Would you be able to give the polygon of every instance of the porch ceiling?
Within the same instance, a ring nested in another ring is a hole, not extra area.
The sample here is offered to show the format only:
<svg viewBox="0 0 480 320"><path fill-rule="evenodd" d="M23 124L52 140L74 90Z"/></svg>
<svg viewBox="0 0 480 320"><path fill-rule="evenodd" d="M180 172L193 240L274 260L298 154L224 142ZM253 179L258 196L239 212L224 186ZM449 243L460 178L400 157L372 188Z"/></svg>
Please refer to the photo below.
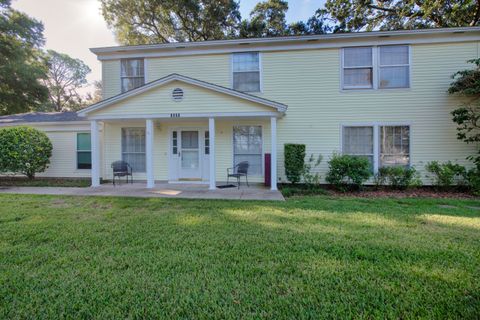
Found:
<svg viewBox="0 0 480 320"><path fill-rule="evenodd" d="M83 110L79 111L79 115L94 119L173 118L231 117L274 116L282 116L288 107L283 104L256 96L176 74L172 74L135 89L102 101ZM181 99L174 99L173 91L177 92L181 90Z"/></svg>

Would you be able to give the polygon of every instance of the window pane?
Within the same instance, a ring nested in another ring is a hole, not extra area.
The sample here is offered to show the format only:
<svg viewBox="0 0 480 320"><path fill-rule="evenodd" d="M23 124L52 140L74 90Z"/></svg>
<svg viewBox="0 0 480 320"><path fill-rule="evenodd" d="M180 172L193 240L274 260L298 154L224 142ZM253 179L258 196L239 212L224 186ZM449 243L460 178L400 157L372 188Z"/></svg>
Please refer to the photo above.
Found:
<svg viewBox="0 0 480 320"><path fill-rule="evenodd" d="M234 160L234 165L236 165L243 161L248 161L249 163L248 175L262 175L262 155L248 155L238 154L240 155L235 155Z"/></svg>
<svg viewBox="0 0 480 320"><path fill-rule="evenodd" d="M91 140L90 133L78 133L77 136L77 150L91 150Z"/></svg>
<svg viewBox="0 0 480 320"><path fill-rule="evenodd" d="M343 153L353 155L373 155L373 127L344 127L343 140Z"/></svg>
<svg viewBox="0 0 480 320"><path fill-rule="evenodd" d="M235 126L233 131L234 149L234 166L243 161L248 161L250 166L249 169L249 173L253 175L262 175L262 131L260 126Z"/></svg>
<svg viewBox="0 0 480 320"><path fill-rule="evenodd" d="M91 169L91 152L89 151L80 151L82 152L77 152L77 169Z"/></svg>
<svg viewBox="0 0 480 320"><path fill-rule="evenodd" d="M372 68L360 68L358 69L344 69L344 87L372 87Z"/></svg>
<svg viewBox="0 0 480 320"><path fill-rule="evenodd" d="M409 152L409 126L382 126L380 129L380 166L408 166L410 161Z"/></svg>
<svg viewBox="0 0 480 320"><path fill-rule="evenodd" d="M141 78L122 78L122 92L125 92L139 87L143 85L144 85L144 79L143 77Z"/></svg>
<svg viewBox="0 0 480 320"><path fill-rule="evenodd" d="M233 73L233 88L236 90L244 92L259 92L260 90L260 73L258 72L241 72L237 73Z"/></svg>
<svg viewBox="0 0 480 320"><path fill-rule="evenodd" d="M132 166L133 171L140 172L145 172L145 128L122 128L122 159L128 163Z"/></svg>
<svg viewBox="0 0 480 320"><path fill-rule="evenodd" d="M409 46L381 46L380 49L380 65L400 65L409 63Z"/></svg>
<svg viewBox="0 0 480 320"><path fill-rule="evenodd" d="M359 67L372 66L372 47L360 47L358 48L346 48L343 50L344 54L344 67Z"/></svg>
<svg viewBox="0 0 480 320"><path fill-rule="evenodd" d="M198 149L199 145L198 140L198 131L182 131L181 134L181 140L182 148L193 149Z"/></svg>
<svg viewBox="0 0 480 320"><path fill-rule="evenodd" d="M405 88L409 87L409 66L403 67L380 67L380 79L379 88Z"/></svg>
<svg viewBox="0 0 480 320"><path fill-rule="evenodd" d="M131 167L133 172L145 172L146 170L146 162L145 153L124 153L122 156L122 160L125 161L130 164Z"/></svg>
<svg viewBox="0 0 480 320"><path fill-rule="evenodd" d="M121 74L122 76L133 77L143 77L144 75L144 60L142 59L122 59L121 62Z"/></svg>
<svg viewBox="0 0 480 320"><path fill-rule="evenodd" d="M253 52L251 53L237 53L233 54L233 70L234 72L241 71L259 71L259 56L258 52Z"/></svg>

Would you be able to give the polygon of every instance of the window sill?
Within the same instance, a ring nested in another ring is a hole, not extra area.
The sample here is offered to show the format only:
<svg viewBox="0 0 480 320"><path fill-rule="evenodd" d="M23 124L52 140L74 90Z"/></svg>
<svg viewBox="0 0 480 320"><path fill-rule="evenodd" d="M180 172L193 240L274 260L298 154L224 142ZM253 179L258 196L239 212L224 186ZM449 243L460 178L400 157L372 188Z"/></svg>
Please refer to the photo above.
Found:
<svg viewBox="0 0 480 320"><path fill-rule="evenodd" d="M355 92L353 93L364 92L373 92L377 93L388 92L403 92L401 91L407 92L411 91L411 87L407 87L405 88L380 88L376 89L372 88L361 88L343 89L345 88L340 89L340 92L342 93Z"/></svg>

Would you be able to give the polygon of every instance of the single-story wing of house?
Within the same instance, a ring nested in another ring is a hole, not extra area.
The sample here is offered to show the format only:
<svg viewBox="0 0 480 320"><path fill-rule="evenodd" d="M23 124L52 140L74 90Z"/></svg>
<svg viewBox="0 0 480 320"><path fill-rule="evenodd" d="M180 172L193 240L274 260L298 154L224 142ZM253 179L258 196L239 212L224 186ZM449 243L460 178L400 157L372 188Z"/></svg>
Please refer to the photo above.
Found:
<svg viewBox="0 0 480 320"><path fill-rule="evenodd" d="M286 181L283 146L287 143L305 143L307 155L323 155L324 161L316 170L324 177L328 169L327 161L335 153L350 154L368 158L375 173L383 166L413 166L421 172L425 183L424 166L429 161L454 161L469 166L466 157L474 152L475 146L458 141L451 113L460 103L459 99L446 93L453 73L471 67L467 61L480 58L480 27L365 32L321 35L106 47L90 49L102 64L103 100L77 112L53 113L32 113L0 117L0 127L26 125L34 127L47 133L54 146L50 167L39 176L56 177L91 177L92 186L98 186L101 179L112 179L112 163L118 160L126 161L133 169L134 179L144 181L150 189L158 181L204 183L214 190L218 182L226 180L227 169L247 162L250 182L267 182L274 191L279 183Z"/></svg>

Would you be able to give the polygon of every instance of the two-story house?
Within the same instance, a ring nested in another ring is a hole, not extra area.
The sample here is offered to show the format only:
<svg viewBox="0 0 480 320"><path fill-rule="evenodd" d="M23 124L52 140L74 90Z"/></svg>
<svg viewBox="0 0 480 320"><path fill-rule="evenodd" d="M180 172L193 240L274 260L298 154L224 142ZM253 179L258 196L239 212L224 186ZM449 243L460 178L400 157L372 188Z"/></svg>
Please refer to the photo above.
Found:
<svg viewBox="0 0 480 320"><path fill-rule="evenodd" d="M262 182L266 173L265 157L268 153L272 189L285 180L283 149L284 143L304 143L308 154L323 155L324 161L318 170L325 177L329 157L335 152L369 157L374 171L383 166L415 166L421 173L428 160L455 161L467 165L466 158L475 148L457 140L455 127L450 112L459 105L459 100L447 94L452 73L470 67L467 60L479 58L480 28L433 29L406 31L370 32L270 38L211 41L97 48L91 49L102 63L103 100L75 114L27 114L0 118L0 126L29 124L47 132L54 145L51 165L43 175L61 177L91 177L93 186L99 185L100 178L112 179L111 162L122 159L131 164L136 179L145 180L149 188L159 181L207 183L214 190L218 181L225 181L227 168L248 160L251 181Z"/></svg>

